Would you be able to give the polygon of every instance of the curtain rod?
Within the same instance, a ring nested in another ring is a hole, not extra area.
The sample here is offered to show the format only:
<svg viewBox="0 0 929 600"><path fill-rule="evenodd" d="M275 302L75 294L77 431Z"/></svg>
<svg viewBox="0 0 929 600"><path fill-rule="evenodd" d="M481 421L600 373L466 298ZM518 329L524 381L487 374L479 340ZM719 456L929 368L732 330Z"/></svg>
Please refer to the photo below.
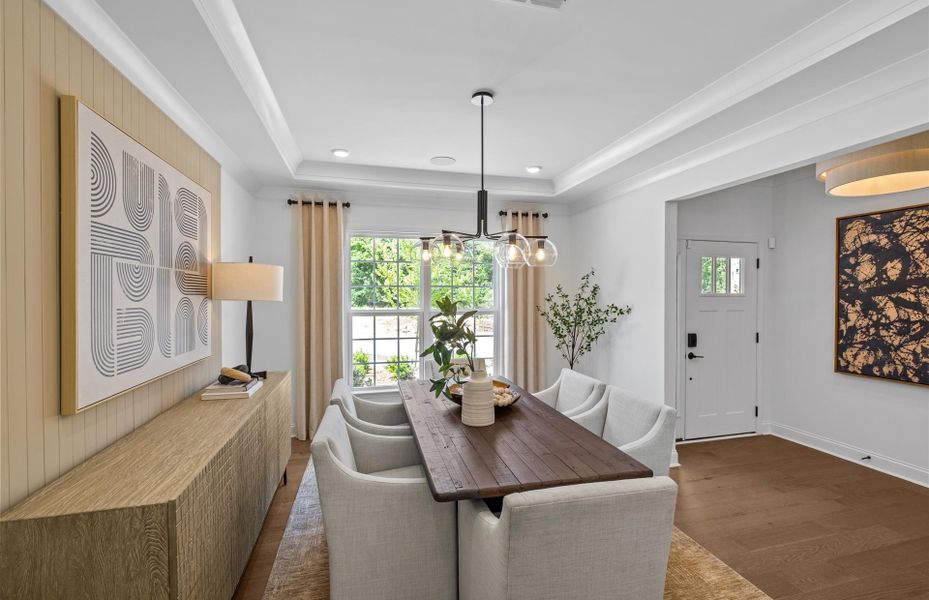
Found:
<svg viewBox="0 0 929 600"><path fill-rule="evenodd" d="M300 201L289 198L285 201L289 205L295 205L297 204L308 205L312 204L316 206L323 206L324 203L321 201ZM350 208L350 202L342 202L342 207L346 208ZM337 206L338 202L330 202L327 204L331 207Z"/></svg>
<svg viewBox="0 0 929 600"><path fill-rule="evenodd" d="M536 212L531 213L529 212L521 212L517 212L513 213L518 215L525 216L529 216L530 214L535 217L540 217L546 220L549 216L547 212L542 213ZM499 216L505 216L509 214L508 211L500 210L499 212Z"/></svg>

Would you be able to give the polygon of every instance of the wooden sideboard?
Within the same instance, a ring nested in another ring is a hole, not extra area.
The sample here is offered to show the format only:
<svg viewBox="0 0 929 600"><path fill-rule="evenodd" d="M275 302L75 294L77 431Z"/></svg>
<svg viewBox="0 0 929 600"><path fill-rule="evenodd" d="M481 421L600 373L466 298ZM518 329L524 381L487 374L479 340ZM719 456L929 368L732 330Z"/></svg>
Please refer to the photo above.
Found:
<svg viewBox="0 0 929 600"><path fill-rule="evenodd" d="M251 399L202 401L196 393L105 449L0 516L0 598L185 599L205 600L231 597L246 564L290 455L291 374L273 372Z"/></svg>

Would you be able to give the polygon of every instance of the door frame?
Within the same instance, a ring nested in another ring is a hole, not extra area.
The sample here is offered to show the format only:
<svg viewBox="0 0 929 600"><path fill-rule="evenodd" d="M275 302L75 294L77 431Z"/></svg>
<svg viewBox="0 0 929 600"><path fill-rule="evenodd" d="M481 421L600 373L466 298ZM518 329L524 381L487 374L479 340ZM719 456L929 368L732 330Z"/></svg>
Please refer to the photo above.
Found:
<svg viewBox="0 0 929 600"><path fill-rule="evenodd" d="M676 357L674 362L675 374L675 389L676 409L678 413L676 440L685 442L707 438L688 439L686 435L686 394L685 381L686 373L685 356L686 346L684 341L686 336L686 261L687 245L688 241L734 243L751 243L756 245L756 256L761 259L761 245L758 240L735 236L696 236L685 238L678 238L675 265L676 270L675 277L675 345ZM756 435L762 432L760 426L763 407L762 385L765 333L762 329L763 317L763 280L760 266L756 271L756 330L761 338L756 347L755 357L756 365L755 400L757 409L754 421L754 432L745 435Z"/></svg>

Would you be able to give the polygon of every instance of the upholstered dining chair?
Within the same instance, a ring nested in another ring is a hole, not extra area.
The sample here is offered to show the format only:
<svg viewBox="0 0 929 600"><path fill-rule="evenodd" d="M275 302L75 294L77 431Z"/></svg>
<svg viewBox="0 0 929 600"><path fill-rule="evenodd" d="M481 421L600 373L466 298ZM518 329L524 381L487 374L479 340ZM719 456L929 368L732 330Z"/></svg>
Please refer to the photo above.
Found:
<svg viewBox="0 0 929 600"><path fill-rule="evenodd" d="M369 433L379 435L411 435L405 410L400 402L377 402L364 399L354 395L344 379L339 379L335 382L329 403L339 407L345 420L356 428Z"/></svg>
<svg viewBox="0 0 929 600"><path fill-rule="evenodd" d="M311 447L329 552L330 590L332 600L393 599L452 599L457 597L456 505L452 502L437 502L432 497L420 463L420 456L412 437L371 435L346 424L338 407L329 406L316 432Z"/></svg>
<svg viewBox="0 0 929 600"><path fill-rule="evenodd" d="M458 532L459 554L459 597L463 600L536 600L573 598L623 600L662 600L672 530L677 486L669 477L657 477L619 481L599 482L529 491L505 496L499 517L491 512L482 501L459 501Z"/></svg>
<svg viewBox="0 0 929 600"><path fill-rule="evenodd" d="M585 412L572 415L571 419L651 468L656 476L668 474L675 439L676 411L663 403L646 401L618 387L608 386L601 401Z"/></svg>
<svg viewBox="0 0 929 600"><path fill-rule="evenodd" d="M606 386L603 382L568 368L563 368L558 378L553 385L548 388L535 393L534 396L565 415L570 416L583 412L593 407L602 397Z"/></svg>

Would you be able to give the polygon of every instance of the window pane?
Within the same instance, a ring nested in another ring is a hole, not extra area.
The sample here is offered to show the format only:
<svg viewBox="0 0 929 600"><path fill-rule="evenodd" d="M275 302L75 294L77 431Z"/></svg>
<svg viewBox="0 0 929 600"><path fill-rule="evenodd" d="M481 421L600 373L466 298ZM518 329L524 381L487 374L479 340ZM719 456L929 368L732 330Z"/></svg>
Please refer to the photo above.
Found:
<svg viewBox="0 0 929 600"><path fill-rule="evenodd" d="M356 286L370 286L374 284L374 280L373 276L374 270L374 262L351 262L351 285Z"/></svg>
<svg viewBox="0 0 929 600"><path fill-rule="evenodd" d="M402 337L406 337L417 338L419 334L418 317L414 316L399 316L399 335Z"/></svg>
<svg viewBox="0 0 929 600"><path fill-rule="evenodd" d="M487 335L494 335L494 316L485 314L483 315L477 315L474 320L474 331L477 336Z"/></svg>
<svg viewBox="0 0 929 600"><path fill-rule="evenodd" d="M418 288L420 284L420 262L414 263L402 263L398 265L399 272L398 283L402 286L415 286Z"/></svg>
<svg viewBox="0 0 929 600"><path fill-rule="evenodd" d="M728 281L727 279L728 263L728 259L725 257L717 257L715 265L715 277L714 290L716 294L726 294Z"/></svg>
<svg viewBox="0 0 929 600"><path fill-rule="evenodd" d="M712 257L701 257L701 294L709 294L713 293L713 271L712 267L713 261Z"/></svg>
<svg viewBox="0 0 929 600"><path fill-rule="evenodd" d="M352 340L352 349L353 363L362 363L369 362L373 356L374 352L374 342L371 340Z"/></svg>
<svg viewBox="0 0 929 600"><path fill-rule="evenodd" d="M393 315L389 316L379 316L375 318L375 337L380 338L394 338L398 337L398 317Z"/></svg>
<svg viewBox="0 0 929 600"><path fill-rule="evenodd" d="M396 339L380 339L375 341L374 361L379 363L386 362L398 354L398 347Z"/></svg>
<svg viewBox="0 0 929 600"><path fill-rule="evenodd" d="M488 287L492 285L493 279L493 264L476 263L474 266L474 285L479 286L484 286Z"/></svg>
<svg viewBox="0 0 929 600"><path fill-rule="evenodd" d="M384 365L384 369L387 373L387 377L385 383L398 381L412 380L418 378L418 363L408 362L401 360L395 361L391 361Z"/></svg>
<svg viewBox="0 0 929 600"><path fill-rule="evenodd" d="M380 261L396 261L398 257L398 240L394 238L387 238L385 239L377 239L375 243L375 260Z"/></svg>
<svg viewBox="0 0 929 600"><path fill-rule="evenodd" d="M418 340L414 339L401 339L399 342L399 356L401 361L413 361L418 360L419 349L418 346Z"/></svg>
<svg viewBox="0 0 929 600"><path fill-rule="evenodd" d="M398 308L418 308L420 305L419 287L400 287L398 291Z"/></svg>
<svg viewBox="0 0 929 600"><path fill-rule="evenodd" d="M422 246L420 241L416 239L399 239L399 260L417 263L417 264L421 263L421 256L420 254Z"/></svg>
<svg viewBox="0 0 929 600"><path fill-rule="evenodd" d="M351 293L352 299L351 303L353 308L358 309L370 309L375 307L375 292L374 288L352 288Z"/></svg>
<svg viewBox="0 0 929 600"><path fill-rule="evenodd" d="M452 297L453 301L459 303L459 310L474 306L473 293L473 288L469 287L460 288L456 287L453 291Z"/></svg>
<svg viewBox="0 0 929 600"><path fill-rule="evenodd" d="M730 258L730 288L729 290L731 294L742 294L742 258Z"/></svg>
<svg viewBox="0 0 929 600"><path fill-rule="evenodd" d="M431 291L432 299L432 306L436 308L438 301L442 300L446 296L451 296L451 289L447 287L434 286Z"/></svg>
<svg viewBox="0 0 929 600"><path fill-rule="evenodd" d="M374 275L375 284L379 286L387 286L392 287L398 285L398 265L395 263L382 263L376 263Z"/></svg>
<svg viewBox="0 0 929 600"><path fill-rule="evenodd" d="M376 290L376 308L398 308L398 290L394 287L378 287Z"/></svg>
<svg viewBox="0 0 929 600"><path fill-rule="evenodd" d="M442 260L436 261L432 264L432 271L431 278L433 286L450 286L452 283L452 267L449 261Z"/></svg>
<svg viewBox="0 0 929 600"><path fill-rule="evenodd" d="M473 285L472 264L469 262L463 262L455 265L453 276L453 285L458 286L469 286Z"/></svg>
<svg viewBox="0 0 929 600"><path fill-rule="evenodd" d="M373 239L366 237L351 237L351 249L350 256L352 261L363 260L371 260L374 258L373 249Z"/></svg>
<svg viewBox="0 0 929 600"><path fill-rule="evenodd" d="M352 316L352 335L353 339L369 339L374 337L374 317L368 316Z"/></svg>
<svg viewBox="0 0 929 600"><path fill-rule="evenodd" d="M398 382L392 371L388 368L388 364L386 363L377 363L375 366L375 384L379 386L390 385L394 385Z"/></svg>
<svg viewBox="0 0 929 600"><path fill-rule="evenodd" d="M476 308L487 309L492 309L494 306L493 288L475 288L475 302Z"/></svg>
<svg viewBox="0 0 929 600"><path fill-rule="evenodd" d="M356 357L353 357L354 362L352 368L353 387L369 387L374 385L373 374L373 368L369 361L365 361L359 362L357 355Z"/></svg>

